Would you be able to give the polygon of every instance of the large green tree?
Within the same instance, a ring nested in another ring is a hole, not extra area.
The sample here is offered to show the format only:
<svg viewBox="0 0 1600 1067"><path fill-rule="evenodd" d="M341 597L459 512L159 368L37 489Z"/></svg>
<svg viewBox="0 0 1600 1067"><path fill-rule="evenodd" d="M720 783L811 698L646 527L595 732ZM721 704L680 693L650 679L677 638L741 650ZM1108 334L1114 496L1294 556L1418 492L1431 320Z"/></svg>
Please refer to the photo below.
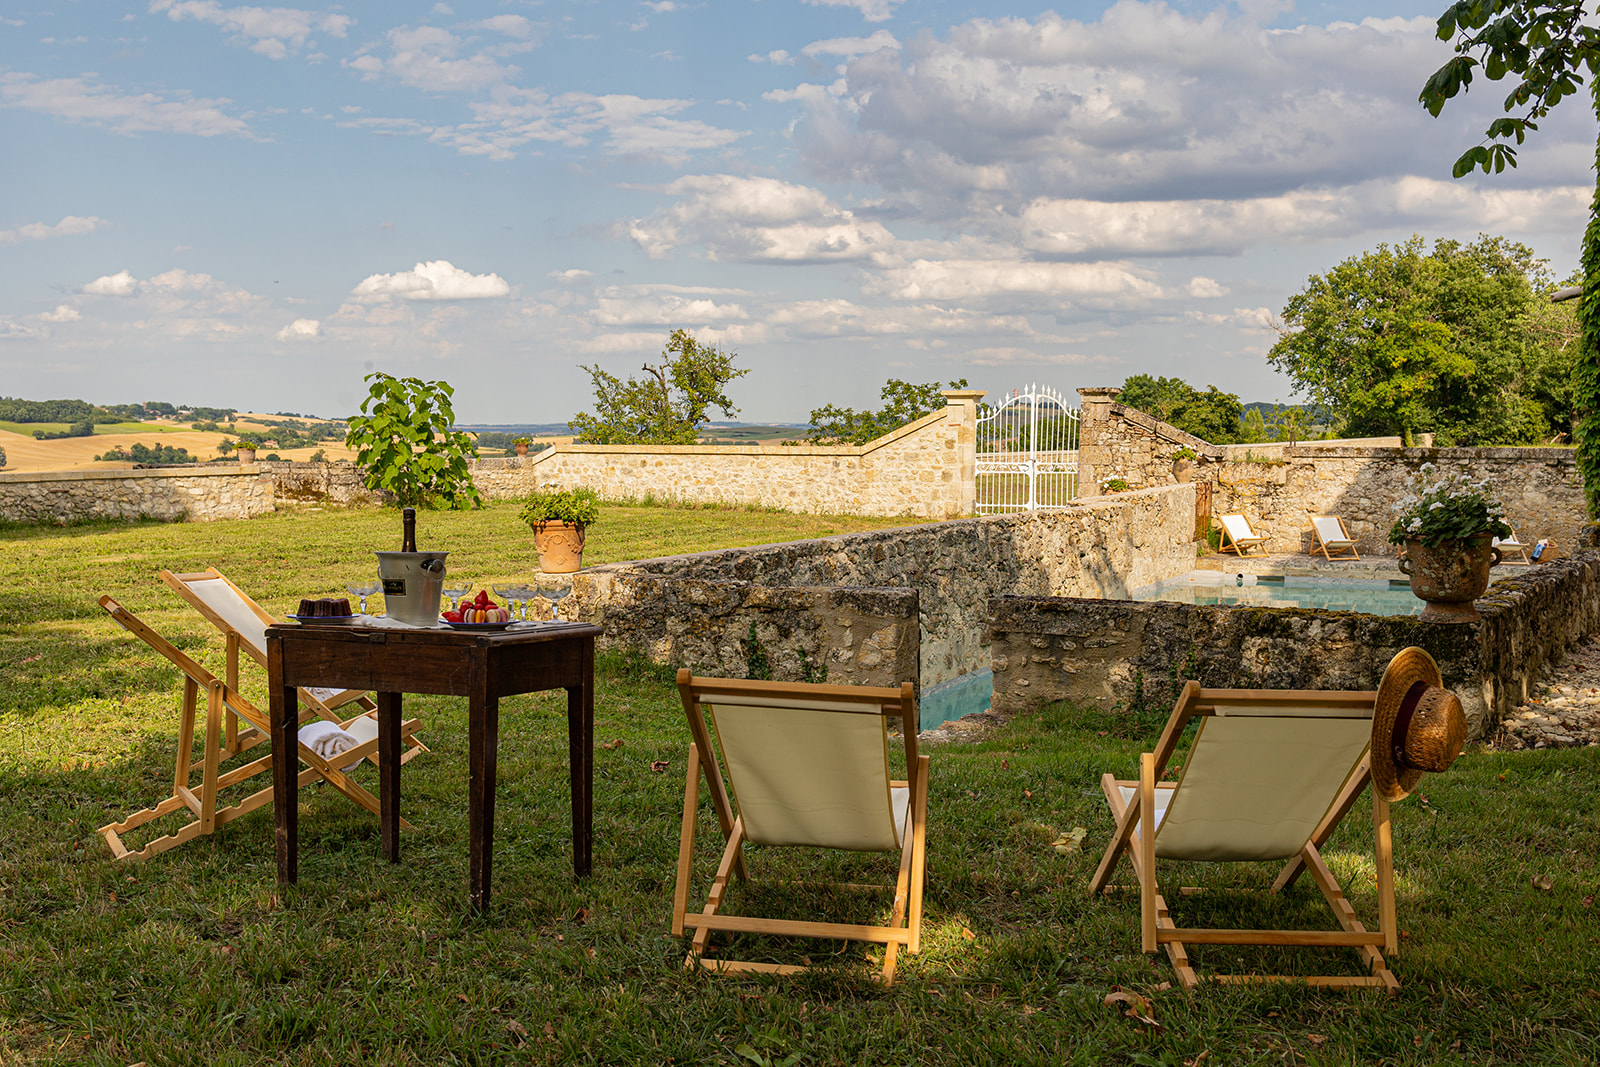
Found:
<svg viewBox="0 0 1600 1067"><path fill-rule="evenodd" d="M880 391L880 397L886 404L876 411L843 408L830 404L810 412L807 440L816 443L864 444L945 407L944 389L966 389L967 379L959 379L942 386L937 381L918 385L890 378Z"/></svg>
<svg viewBox="0 0 1600 1067"><path fill-rule="evenodd" d="M728 418L738 411L726 394L726 384L750 372L733 366L736 353L699 343L686 329L673 331L663 353L663 363L643 365L643 379L630 378L625 382L597 366L584 366L591 376L595 395L595 413L580 412L569 424L580 442L603 444L693 444L711 406L720 408Z"/></svg>
<svg viewBox="0 0 1600 1067"><path fill-rule="evenodd" d="M370 394L361 405L361 414L348 418L347 448L355 449L367 488L387 492L398 506L459 509L482 506L481 496L473 483L469 462L478 454L469 434L454 429L453 388L446 382L396 377L377 371L366 376Z"/></svg>
<svg viewBox="0 0 1600 1067"><path fill-rule="evenodd" d="M1203 393L1179 378L1156 377L1140 374L1125 379L1118 401L1143 412L1212 444L1234 443L1239 437L1243 407L1238 395L1223 392L1209 384Z"/></svg>
<svg viewBox="0 0 1600 1067"><path fill-rule="evenodd" d="M1503 101L1504 117L1492 121L1482 141L1458 157L1452 172L1458 178L1477 168L1498 172L1516 164L1516 151L1509 141L1521 145L1540 119L1562 100L1577 94L1585 69L1593 77L1600 69L1600 29L1585 12L1583 0L1462 0L1451 5L1437 20L1440 40L1454 40L1455 56L1429 78L1418 99L1436 118L1448 100L1469 89L1476 70L1497 81L1514 74L1519 81ZM1577 313L1581 334L1572 380L1579 467L1585 482L1590 518L1600 518L1600 186L1598 182L1582 246L1582 295ZM1590 82L1590 106L1600 118L1600 78ZM1596 167L1600 170L1600 136L1596 139Z"/></svg>
<svg viewBox="0 0 1600 1067"><path fill-rule="evenodd" d="M1431 250L1415 234L1409 241L1352 256L1309 283L1285 305L1281 335L1268 357L1313 403L1330 411L1341 434L1349 436L1435 434L1440 444L1507 444L1536 442L1570 424L1570 414L1549 379L1562 373L1571 350L1540 327L1553 319L1541 296L1554 287L1546 265L1527 246L1487 235L1470 244L1438 239Z"/></svg>

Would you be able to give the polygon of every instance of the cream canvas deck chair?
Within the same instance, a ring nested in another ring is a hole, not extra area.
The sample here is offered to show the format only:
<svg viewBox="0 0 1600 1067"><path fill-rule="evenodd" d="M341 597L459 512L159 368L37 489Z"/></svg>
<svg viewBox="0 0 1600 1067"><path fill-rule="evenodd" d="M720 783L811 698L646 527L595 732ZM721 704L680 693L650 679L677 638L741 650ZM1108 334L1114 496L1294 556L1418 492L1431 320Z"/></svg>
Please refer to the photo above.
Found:
<svg viewBox="0 0 1600 1067"><path fill-rule="evenodd" d="M265 628L278 621L216 569L210 568L202 572L176 574L167 570L160 571L161 579L186 602L225 634L227 655L224 681L230 689L239 689L239 653L241 649L262 667L266 667ZM325 720L336 723L342 721L338 709L355 702L365 711L375 710L376 705L363 691L300 687L298 691L301 701ZM225 713L224 750L230 756L242 751L236 714L229 708ZM408 737L406 759L410 759L418 749L427 750L416 737Z"/></svg>
<svg viewBox="0 0 1600 1067"><path fill-rule="evenodd" d="M1243 514L1217 516L1222 528L1222 534L1219 548L1221 552L1231 551L1241 556L1251 548L1260 548L1265 553L1264 545L1268 538L1256 535Z"/></svg>
<svg viewBox="0 0 1600 1067"><path fill-rule="evenodd" d="M1141 900L1141 943L1146 954L1166 948L1182 985L1191 990L1199 981L1186 946L1200 944L1347 947L1357 950L1370 974L1363 976L1313 976L1213 975L1219 982L1300 981L1316 986L1400 988L1383 954L1398 951L1389 802L1404 797L1426 769L1447 769L1465 738L1460 702L1440 686L1438 668L1422 649L1411 648L1394 657L1378 692L1203 689L1193 680L1185 684L1155 751L1142 755L1137 782L1103 776L1102 787L1118 826L1091 884L1091 892L1105 891L1119 857L1126 851L1134 868ZM1290 930L1181 928L1173 920L1157 879L1157 859L1200 861L1288 861L1272 887L1274 893L1308 870L1333 911L1340 930ZM1319 851L1371 781L1373 808L1378 927L1370 932L1357 917ZM1159 780L1190 722L1198 727L1177 782Z"/></svg>
<svg viewBox="0 0 1600 1067"><path fill-rule="evenodd" d="M1319 516L1311 518L1316 543L1313 554L1320 550L1327 560L1342 559L1360 559L1356 546L1356 541L1350 535L1341 518L1337 516Z"/></svg>
<svg viewBox="0 0 1600 1067"><path fill-rule="evenodd" d="M223 763L269 738L269 718L226 683L216 678L109 596L101 596L100 603L120 626L134 634L178 668L184 678L172 795L158 804L98 829L117 859L145 859L181 845L272 801L271 784L227 805L220 800L224 790L271 770L273 757L269 754L225 770ZM321 778L369 812L380 814L379 801L339 768L350 767L364 757L377 762L377 722L365 712L339 724L362 743L326 761L304 743L298 743L298 758L309 766L298 775L299 787ZM162 817L186 811L192 821L134 851L123 844L120 835ZM247 729L238 737L238 751L229 753L223 743L224 714L244 719ZM420 751L412 741L418 720L402 722L402 743L409 746L402 763ZM203 690L207 705L203 723L199 719L198 702ZM300 714L301 723L317 717L315 710L305 709ZM201 758L194 760L195 743L202 745Z"/></svg>
<svg viewBox="0 0 1600 1067"><path fill-rule="evenodd" d="M672 926L674 936L694 928L685 967L725 972L793 973L805 967L706 958L712 931L721 931L884 943L883 983L892 983L899 950L918 952L925 867L928 757L917 753L918 715L911 682L895 688L750 681L695 677L680 669L678 683L691 735ZM744 844L900 853L890 921L885 926L790 920L726 914L719 911L733 874L746 879ZM699 912L687 911L702 772L726 843L704 906ZM890 780L887 719L901 720L907 770L906 781ZM708 713L727 766L727 786L705 721Z"/></svg>
<svg viewBox="0 0 1600 1067"><path fill-rule="evenodd" d="M1526 543L1520 542L1517 538L1515 531L1513 531L1507 539L1493 538L1492 545L1501 551L1501 562L1507 563L1515 562L1510 558L1514 555L1519 556L1522 564L1531 565L1531 560L1528 553L1529 547Z"/></svg>

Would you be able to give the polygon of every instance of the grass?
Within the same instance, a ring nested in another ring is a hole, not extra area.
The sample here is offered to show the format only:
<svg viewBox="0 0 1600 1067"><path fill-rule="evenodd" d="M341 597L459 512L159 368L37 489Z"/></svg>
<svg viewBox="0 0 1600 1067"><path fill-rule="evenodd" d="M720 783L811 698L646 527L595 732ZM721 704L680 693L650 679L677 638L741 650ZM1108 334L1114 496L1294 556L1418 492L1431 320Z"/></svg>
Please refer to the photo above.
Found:
<svg viewBox="0 0 1600 1067"><path fill-rule="evenodd" d="M96 424L93 431L97 435L131 433L168 433L189 430L188 426L179 426L170 424L147 423L135 421L125 421L117 423ZM43 423L22 423L0 420L0 429L32 437L34 431L59 432L69 429L71 424L65 422Z"/></svg>
<svg viewBox="0 0 1600 1067"><path fill-rule="evenodd" d="M933 748L930 865L925 945L886 992L867 979L869 948L744 944L745 958L810 958L828 966L798 979L741 982L681 972L682 946L667 935L687 735L666 669L611 656L598 669L594 877L571 880L562 697L514 697L503 706L494 906L480 918L465 912L465 705L450 698L408 698L432 752L407 765L402 863L379 861L376 822L331 790L302 790L300 885L277 889L268 809L142 865L114 864L94 828L164 795L169 785L176 688L171 670L103 619L92 594L109 591L215 670L221 642L154 580L155 567L216 564L279 610L370 568L357 557L399 534L392 511L278 515L256 522L0 530L0 1063L121 1064L764 1063L833 1064L1593 1063L1600 1055L1600 950L1591 902L1600 881L1599 752L1470 753L1394 811L1403 951L1394 963L1403 995L1320 994L1301 987L1208 988L1191 998L1161 987L1171 970L1140 955L1135 897L1089 898L1083 890L1112 825L1094 782L1104 769L1131 775L1137 752L1153 743L1165 715L1048 707L977 741ZM604 515L591 549L604 560L856 525L855 520L655 508ZM446 545L484 579L514 576L532 551L504 505L479 514L422 516L422 545ZM1307 886L1264 913L1233 889L1267 885L1270 866L1239 871L1180 871L1209 892L1181 903L1194 924L1322 920L1327 910ZM1194 953L1202 969L1357 969L1347 954L1218 948ZM1326 850L1359 913L1371 915L1374 896L1358 818ZM1152 996L1156 1030L1103 1003L1114 985ZM1090 829L1085 853L1057 855L1050 843L1076 825ZM700 864L713 863L716 830L702 806ZM803 908L811 899L797 889L767 902ZM264 702L259 671L244 686Z"/></svg>

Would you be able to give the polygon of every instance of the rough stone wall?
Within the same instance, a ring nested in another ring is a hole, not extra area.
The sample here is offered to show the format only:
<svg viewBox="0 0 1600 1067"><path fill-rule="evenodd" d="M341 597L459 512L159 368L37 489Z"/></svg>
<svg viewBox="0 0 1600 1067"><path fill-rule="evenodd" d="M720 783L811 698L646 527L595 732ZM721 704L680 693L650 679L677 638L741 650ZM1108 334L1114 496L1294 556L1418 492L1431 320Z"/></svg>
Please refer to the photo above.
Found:
<svg viewBox="0 0 1600 1067"><path fill-rule="evenodd" d="M1368 448L1323 446L1285 450L1281 463L1221 463L1207 470L1215 480L1213 513L1244 513L1258 533L1271 539L1266 547L1271 552L1308 551L1312 545L1310 518L1315 515L1341 515L1363 554L1392 555L1396 549L1386 541L1399 500L1411 493L1411 480L1423 463L1434 463L1442 473L1463 472L1475 479L1489 476L1520 538L1528 543L1548 536L1570 554L1586 521L1582 483L1571 448Z"/></svg>
<svg viewBox="0 0 1600 1067"><path fill-rule="evenodd" d="M775 680L818 680L825 667L827 681L840 684L897 685L903 681L918 682L918 594L912 589L829 588L761 585L752 582L670 577L640 571L635 563L597 567L574 576L573 595L561 603L569 613L600 625L606 632L599 642L602 648L637 648L659 662L689 667L697 673L744 678L751 663L750 635L752 627Z"/></svg>
<svg viewBox="0 0 1600 1067"><path fill-rule="evenodd" d="M1158 602L1138 603L1038 597L995 597L989 604L996 711L1027 711L1052 701L1131 703L1137 674L1141 675L1147 707L1169 707L1183 678L1196 678L1209 687L1316 689L1374 689L1394 653L1413 644L1427 649L1439 663L1445 682L1463 702L1473 738L1491 733L1506 713L1527 697L1541 667L1600 626L1600 553L1585 552L1575 559L1540 567L1496 583L1478 605L1484 621L1470 624L1431 624L1418 619L1286 608L1200 606Z"/></svg>
<svg viewBox="0 0 1600 1067"><path fill-rule="evenodd" d="M1075 502L1065 511L1007 514L780 544L639 561L617 567L671 578L750 583L762 587L861 587L913 589L918 594L920 609L920 681L927 687L988 665L987 598L1006 593L1065 596L1126 596L1130 590L1192 569L1194 487L1176 485Z"/></svg>
<svg viewBox="0 0 1600 1067"><path fill-rule="evenodd" d="M130 519L145 516L169 521L249 518L274 510L273 475L256 467L199 467L0 474L0 520L14 522L63 522L94 518Z"/></svg>
<svg viewBox="0 0 1600 1067"><path fill-rule="evenodd" d="M351 462L258 461L256 466L269 470L273 476L276 500L281 504L316 504L326 506L348 506L379 502L380 495L365 489L362 470Z"/></svg>
<svg viewBox="0 0 1600 1067"><path fill-rule="evenodd" d="M914 516L939 519L971 514L973 507L972 457L975 451L975 393L952 394L946 408L862 446L649 446L562 444L521 460L480 461L473 472L480 491L495 499L523 495L536 488L590 486L607 498L646 498L702 503L749 504L806 513Z"/></svg>

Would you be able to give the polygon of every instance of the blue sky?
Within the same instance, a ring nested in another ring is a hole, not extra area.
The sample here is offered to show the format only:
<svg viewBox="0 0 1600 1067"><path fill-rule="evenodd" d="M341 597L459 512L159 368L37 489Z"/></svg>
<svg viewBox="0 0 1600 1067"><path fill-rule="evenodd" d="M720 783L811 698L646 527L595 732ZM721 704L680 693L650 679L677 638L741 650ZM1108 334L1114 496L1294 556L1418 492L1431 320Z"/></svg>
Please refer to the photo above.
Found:
<svg viewBox="0 0 1600 1067"><path fill-rule="evenodd" d="M1487 126L1505 87L1484 83L1435 121L1415 101L1422 82L1450 53L1431 31L1444 2L971 4L889 0L370 3L263 8L215 0L92 0L14 6L0 3L0 395L150 400L348 415L357 408L368 369L451 381L464 422L564 421L590 400L586 363L626 376L657 355L674 327L732 348L751 373L732 389L745 421L799 421L824 403L874 407L884 379L968 380L995 393L1034 380L1068 391L1141 373L1176 375L1258 400L1292 399L1286 382L1265 363L1274 316L1308 276L1381 241L1503 233L1529 244L1563 277L1574 268L1593 175L1594 116L1572 101L1543 125L1515 173L1451 181L1448 166Z"/></svg>

